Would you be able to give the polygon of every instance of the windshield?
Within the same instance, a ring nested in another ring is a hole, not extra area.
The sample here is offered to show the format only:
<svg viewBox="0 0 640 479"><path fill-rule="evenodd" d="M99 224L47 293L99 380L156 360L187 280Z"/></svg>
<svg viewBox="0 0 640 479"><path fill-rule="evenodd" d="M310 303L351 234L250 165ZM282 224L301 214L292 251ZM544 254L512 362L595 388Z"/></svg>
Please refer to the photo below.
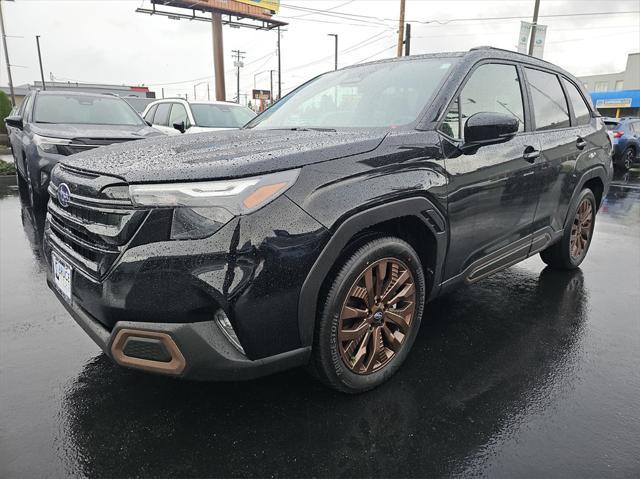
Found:
<svg viewBox="0 0 640 479"><path fill-rule="evenodd" d="M427 58L365 65L325 74L304 85L266 111L248 126L259 129L302 128L369 127L391 127L407 124L415 121L434 93L436 88L456 60L455 58Z"/></svg>
<svg viewBox="0 0 640 479"><path fill-rule="evenodd" d="M38 95L34 111L34 122L38 123L71 124L129 125L139 125L143 124L142 120L136 112L122 99L115 97L99 97L80 95Z"/></svg>
<svg viewBox="0 0 640 479"><path fill-rule="evenodd" d="M147 105L155 100L155 98L125 98L125 101L131 105L138 113L142 113L145 109Z"/></svg>
<svg viewBox="0 0 640 479"><path fill-rule="evenodd" d="M242 106L219 104L191 104L191 108L194 118L196 126L212 128L239 128L243 126L253 118L256 114L251 110Z"/></svg>

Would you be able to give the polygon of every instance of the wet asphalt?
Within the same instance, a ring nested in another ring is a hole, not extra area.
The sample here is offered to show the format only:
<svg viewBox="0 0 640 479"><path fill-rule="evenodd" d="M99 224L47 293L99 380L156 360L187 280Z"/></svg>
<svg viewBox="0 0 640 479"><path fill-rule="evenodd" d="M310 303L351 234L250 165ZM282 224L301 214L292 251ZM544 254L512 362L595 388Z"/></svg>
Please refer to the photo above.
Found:
<svg viewBox="0 0 640 479"><path fill-rule="evenodd" d="M75 323L46 287L41 245L44 217L21 203L13 178L0 178L0 478L55 477L444 477L640 477L640 171L617 177L597 219L593 245L580 271L555 273L535 257L475 285L458 290L429 305L414 349L396 377L378 389L360 396L344 396L320 386L300 369L244 383L193 383L138 373L113 365Z"/></svg>

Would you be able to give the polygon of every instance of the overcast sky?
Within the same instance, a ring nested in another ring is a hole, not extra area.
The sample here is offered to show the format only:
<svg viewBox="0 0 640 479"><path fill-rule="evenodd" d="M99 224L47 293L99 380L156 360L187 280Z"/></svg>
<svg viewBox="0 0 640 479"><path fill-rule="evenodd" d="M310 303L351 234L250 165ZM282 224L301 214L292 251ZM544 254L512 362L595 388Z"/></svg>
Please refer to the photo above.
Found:
<svg viewBox="0 0 640 479"><path fill-rule="evenodd" d="M46 80L52 73L56 80L149 85L159 95L163 86L167 95L188 94L192 97L194 84L209 80L213 91L213 66L210 24L135 13L137 6L151 7L149 0L17 0L10 2L2 0L14 83L18 85L39 79L35 35L40 35ZM283 93L311 77L333 68L333 39L326 34L338 33L340 45L340 66L394 55L399 5L399 0L283 0L279 18L289 23L282 37ZM624 71L627 54L640 51L640 0L618 0L564 1L542 0L539 23L548 25L545 58L577 75ZM476 20L491 17L531 17L534 0L472 1L407 0L406 20L412 23L412 54L465 50L480 44L515 50L521 19ZM235 76L230 50L239 49L247 52L241 78L241 93L250 93L257 72L257 88L269 89L269 73L259 73L277 67L276 32L224 28L224 39L227 98L235 97ZM6 67L2 56L0 84L7 85ZM198 99L206 99L206 84L197 86ZM323 10L325 15L302 11L299 7ZM559 15L602 12L598 15L564 16ZM342 14L360 15L346 18Z"/></svg>

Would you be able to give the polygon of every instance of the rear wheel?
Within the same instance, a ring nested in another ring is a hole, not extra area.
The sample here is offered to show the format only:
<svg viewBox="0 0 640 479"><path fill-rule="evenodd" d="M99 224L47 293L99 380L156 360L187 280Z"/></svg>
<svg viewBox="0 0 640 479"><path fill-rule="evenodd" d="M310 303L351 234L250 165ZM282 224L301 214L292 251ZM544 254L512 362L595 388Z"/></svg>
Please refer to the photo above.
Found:
<svg viewBox="0 0 640 479"><path fill-rule="evenodd" d="M622 155L620 164L621 168L625 171L629 170L632 167L635 160L635 151L631 146L625 149Z"/></svg>
<svg viewBox="0 0 640 479"><path fill-rule="evenodd" d="M624 150L620 156L620 160L616 165L620 170L625 171L629 171L633 165L636 159L636 151L630 146Z"/></svg>
<svg viewBox="0 0 640 479"><path fill-rule="evenodd" d="M540 253L542 260L550 266L559 269L575 269L582 263L589 249L595 224L596 208L596 201L592 191L587 188L581 192L572 210L572 221L565 229L563 236L560 241L554 244Z"/></svg>
<svg viewBox="0 0 640 479"><path fill-rule="evenodd" d="M347 258L331 282L315 331L312 364L313 373L324 383L342 392L359 393L378 386L394 374L406 357L415 339L421 320L425 296L425 280L419 257L409 244L395 237L381 237L367 242Z"/></svg>

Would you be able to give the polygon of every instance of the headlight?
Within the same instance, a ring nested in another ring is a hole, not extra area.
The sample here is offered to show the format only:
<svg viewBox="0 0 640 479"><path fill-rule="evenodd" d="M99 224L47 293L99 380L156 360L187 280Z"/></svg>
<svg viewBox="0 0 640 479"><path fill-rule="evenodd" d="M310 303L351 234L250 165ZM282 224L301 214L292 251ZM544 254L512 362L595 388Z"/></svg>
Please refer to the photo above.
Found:
<svg viewBox="0 0 640 479"><path fill-rule="evenodd" d="M37 146L38 150L42 152L47 153L59 154L58 145L67 145L71 143L71 139L66 139L47 137L41 136L34 133L33 138L33 143Z"/></svg>
<svg viewBox="0 0 640 479"><path fill-rule="evenodd" d="M296 182L300 170L296 169L265 175L234 180L199 182L154 184L130 185L129 192L133 203L138 206L165 207L215 207L224 209L235 216L251 213L272 201L283 193Z"/></svg>
<svg viewBox="0 0 640 479"><path fill-rule="evenodd" d="M212 235L234 217L250 213L264 206L281 195L296 182L300 169L235 180L200 182L129 185L129 194L134 205L144 207L163 207L174 208L170 237L175 240L198 239Z"/></svg>

